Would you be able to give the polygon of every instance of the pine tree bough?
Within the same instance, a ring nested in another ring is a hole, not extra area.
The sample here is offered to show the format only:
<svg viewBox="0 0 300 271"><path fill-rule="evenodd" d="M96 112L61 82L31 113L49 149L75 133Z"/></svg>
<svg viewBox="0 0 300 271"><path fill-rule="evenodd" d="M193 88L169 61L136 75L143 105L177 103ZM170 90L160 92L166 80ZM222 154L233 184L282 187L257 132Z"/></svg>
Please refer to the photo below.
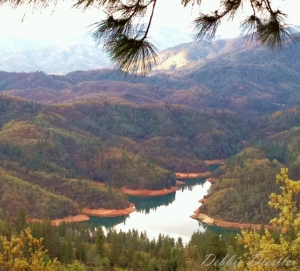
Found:
<svg viewBox="0 0 300 271"><path fill-rule="evenodd" d="M148 35L155 10L157 1L164 1L162 0L78 0L73 6L84 10L91 7L102 8L107 15L106 19L92 25L92 36L98 45L102 45L109 55L113 63L120 69L126 72L145 75L156 65L157 49L149 40ZM216 32L222 21L230 20L234 20L237 14L241 14L244 18L240 25L241 31L241 36L246 36L246 38L255 39L272 49L281 48L290 41L294 42L298 40L298 33L295 28L290 25L286 24L287 14L277 8L272 0L219 0L219 8L211 13L202 13L201 8L202 0L181 0L183 8L189 5L199 8L199 15L194 21L194 38L198 41L210 41L215 38ZM24 4L29 4L36 8L45 8L51 3L57 3L59 0L0 0L0 5L4 3L9 3L13 6L18 6ZM146 18L146 24L141 20ZM146 12L150 9L150 15ZM247 15L247 10L251 11ZM284 0L275 3L284 2Z"/></svg>

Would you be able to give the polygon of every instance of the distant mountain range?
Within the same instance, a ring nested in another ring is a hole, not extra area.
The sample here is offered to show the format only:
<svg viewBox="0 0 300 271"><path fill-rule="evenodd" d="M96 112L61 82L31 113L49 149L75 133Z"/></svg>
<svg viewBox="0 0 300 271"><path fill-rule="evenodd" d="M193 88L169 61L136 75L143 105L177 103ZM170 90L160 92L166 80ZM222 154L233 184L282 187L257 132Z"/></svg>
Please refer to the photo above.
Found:
<svg viewBox="0 0 300 271"><path fill-rule="evenodd" d="M239 106L245 109L256 108L259 110L276 110L283 106L295 105L299 105L300 75L300 62L299 58L300 50L300 43L287 45L287 48L277 51L273 51L255 42L245 42L244 39L239 38L237 39L216 41L210 44L202 43L189 43L166 50L160 54L160 62L157 68L160 74L162 72L176 78L192 82L196 85L204 85L213 92L215 97L218 97L226 103L228 107L235 108Z"/></svg>
<svg viewBox="0 0 300 271"><path fill-rule="evenodd" d="M57 43L50 43L46 41L32 40L21 40L14 38L7 38L0 41L0 71L19 72L30 72L41 71L53 74L64 74L76 70L90 70L111 67L109 59L106 53L92 41L90 37L76 38ZM154 27L151 31L150 36L156 46L160 51L181 43L191 41L191 35L180 30L167 27L158 28Z"/></svg>
<svg viewBox="0 0 300 271"><path fill-rule="evenodd" d="M1 61L0 66L0 70L22 72L43 71L48 73L63 74L73 70L85 70L102 68L108 65L109 61L105 53L94 46L88 45L74 44L76 45L52 45L42 46L36 49L30 49L22 51L6 53L8 52L0 52Z"/></svg>
<svg viewBox="0 0 300 271"><path fill-rule="evenodd" d="M105 54L91 45L53 46L46 46L39 50L33 50L14 54L3 54L2 59L11 59L1 62L0 66L5 65L15 69L23 67L23 72L28 68L38 72L44 67L57 73L68 73L64 76L48 75L43 72L25 73L14 74L2 72L0 76L0 89L6 94L36 100L47 104L92 98L101 96L118 97L134 103L161 103L180 104L199 109L228 109L246 113L260 114L273 111L300 104L300 62L298 57L300 52L300 44L293 44L281 51L272 51L254 42L245 43L245 39L220 40L212 43L187 43L176 46L159 53L159 62L156 70L146 77L126 77L119 72L107 69L90 70L95 66L98 68L103 67L109 63ZM34 63L40 63L39 66L29 65L27 59ZM82 71L86 69L90 71Z"/></svg>

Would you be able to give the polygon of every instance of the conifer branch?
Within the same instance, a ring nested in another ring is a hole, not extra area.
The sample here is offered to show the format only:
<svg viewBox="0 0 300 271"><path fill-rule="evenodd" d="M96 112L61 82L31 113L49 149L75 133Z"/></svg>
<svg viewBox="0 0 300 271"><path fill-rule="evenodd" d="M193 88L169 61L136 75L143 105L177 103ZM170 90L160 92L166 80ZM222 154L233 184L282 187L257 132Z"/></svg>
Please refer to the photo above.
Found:
<svg viewBox="0 0 300 271"><path fill-rule="evenodd" d="M148 35L153 19L157 0L75 0L76 2L73 7L85 9L92 7L104 9L107 15L106 19L92 25L92 35L97 45L101 44L108 53L116 66L128 72L146 74L153 68L156 62L156 47L148 41ZM241 35L252 38L254 37L263 44L273 49L278 48L282 48L288 41L297 42L299 37L298 32L285 23L287 15L280 10L274 9L272 0L219 0L220 4L218 9L212 12L208 13L201 12L202 0L180 0L183 7L190 5L200 7L199 17L194 20L194 38L197 40L206 40L210 41L215 38L218 28L223 21L228 19L233 20L240 10L246 11L242 8L246 2L251 6L252 13L244 15L245 19L240 23L241 31ZM57 4L58 0L0 0L0 6L7 3L14 7L26 4L38 8L45 8L52 4ZM152 5L151 14L146 24L139 23L138 19L144 18L150 5Z"/></svg>

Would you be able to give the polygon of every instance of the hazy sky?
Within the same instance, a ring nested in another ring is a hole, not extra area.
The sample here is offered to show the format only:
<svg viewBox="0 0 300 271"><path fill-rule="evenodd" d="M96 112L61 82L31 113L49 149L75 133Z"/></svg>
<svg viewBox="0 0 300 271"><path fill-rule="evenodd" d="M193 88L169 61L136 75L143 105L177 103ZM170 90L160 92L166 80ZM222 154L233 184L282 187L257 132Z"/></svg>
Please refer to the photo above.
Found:
<svg viewBox="0 0 300 271"><path fill-rule="evenodd" d="M60 40L69 39L74 36L80 37L84 37L89 30L88 26L95 22L100 21L103 17L103 12L92 7L84 12L77 9L71 9L72 1L58 1L59 3L56 7L45 10L33 11L31 7L22 6L21 8L13 9L8 6L0 6L0 40L9 36L23 39L44 40ZM161 26L171 26L192 33L191 22L197 13L197 9L188 8L184 9L180 3L180 0L158 0L156 12L154 16L154 24ZM298 7L295 7L296 0L289 0L281 1L276 1L284 3L284 9L289 15L293 24L300 24L300 20L298 14ZM239 32L237 20L233 23L224 25L219 32L222 37L233 37L238 35ZM218 1L210 0L204 0L204 4L209 3L203 8L214 10L218 7Z"/></svg>

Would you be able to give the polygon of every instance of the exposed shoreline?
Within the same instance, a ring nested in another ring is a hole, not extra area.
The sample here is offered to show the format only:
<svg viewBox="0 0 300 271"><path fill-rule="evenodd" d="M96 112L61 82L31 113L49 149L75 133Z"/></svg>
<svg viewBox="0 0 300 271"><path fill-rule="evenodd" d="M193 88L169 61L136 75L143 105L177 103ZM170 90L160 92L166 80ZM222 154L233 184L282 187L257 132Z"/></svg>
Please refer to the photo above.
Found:
<svg viewBox="0 0 300 271"><path fill-rule="evenodd" d="M201 221L206 224L210 226L215 226L226 229L248 229L250 228L254 230L260 230L262 224L242 223L236 222L232 222L219 219L216 219L207 215L203 213L200 213L199 209L198 209L196 210L195 210L193 215L189 216L192 218L196 220ZM219 165L225 163L227 159L218 159L216 160L206 160L204 161L206 165ZM207 179L211 184L215 184L218 180L218 178L214 178L209 175ZM271 225L264 225L264 228L269 230L272 229L276 229L276 227ZM198 201L198 202L204 205L207 199L208 198L203 198ZM180 174L185 174L183 173L177 173ZM176 176L177 178L177 174L176 172Z"/></svg>
<svg viewBox="0 0 300 271"><path fill-rule="evenodd" d="M213 184L214 184L219 180L216 178L210 177L206 180Z"/></svg>
<svg viewBox="0 0 300 271"><path fill-rule="evenodd" d="M59 219L55 219L51 220L51 225L55 226L59 226L63 222L67 223L80 222L88 221L90 220L90 216L107 217L127 216L128 215L133 212L136 211L134 204L130 203L130 207L123 209L106 209L102 208L96 209L83 208L81 214L74 216L69 216ZM36 219L27 217L27 222L42 222L44 221L40 219Z"/></svg>
<svg viewBox="0 0 300 271"><path fill-rule="evenodd" d="M102 208L96 209L83 208L82 211L82 212L84 215L102 217L111 217L126 216L135 211L136 211L134 204L130 203L130 205L128 208L122 209L106 209Z"/></svg>
<svg viewBox="0 0 300 271"><path fill-rule="evenodd" d="M178 190L178 187L176 186L174 186L168 189L166 188L159 190L150 190L146 189L142 190L135 190L126 188L122 188L122 192L125 194L132 196L163 196L174 192Z"/></svg>
<svg viewBox="0 0 300 271"><path fill-rule="evenodd" d="M51 224L54 226L58 226L63 222L67 223L78 222L82 222L90 220L90 219L87 215L83 214L79 214L81 215L71 216L69 216L61 219L57 219L51 220Z"/></svg>
<svg viewBox="0 0 300 271"><path fill-rule="evenodd" d="M211 171L206 171L208 172L194 173L175 173L177 179L178 178L206 178L210 177L212 173Z"/></svg>
<svg viewBox="0 0 300 271"><path fill-rule="evenodd" d="M68 223L77 222L82 222L90 220L90 216L89 218L88 216L83 214L79 214L79 215L72 216L68 216L60 219L55 219L51 220L51 225L55 226L59 226L62 222ZM39 219L32 218L26 217L27 222L40 222L40 223L44 222L43 220Z"/></svg>
<svg viewBox="0 0 300 271"><path fill-rule="evenodd" d="M226 162L228 160L226 159L218 159L214 160L205 160L204 163L209 166L210 165L221 165L221 164Z"/></svg>
<svg viewBox="0 0 300 271"><path fill-rule="evenodd" d="M122 192L130 196L139 196L143 197L143 196L147 197L156 196L163 196L174 192L178 190L178 186L186 184L185 183L185 182L178 180L176 180L176 185L170 188L166 188L158 190L140 189L131 189L124 187L122 188ZM175 173L176 177L180 179L189 178L193 179L194 178L206 178L210 177L212 172L210 171L206 171L208 172L192 173Z"/></svg>
<svg viewBox="0 0 300 271"><path fill-rule="evenodd" d="M129 207L124 209L106 209L102 208L96 209L83 208L81 214L73 216L69 216L59 219L54 219L50 221L53 226L57 226L62 223L82 222L90 220L90 216L107 217L111 217L126 216L135 211L136 211L134 204L131 203ZM158 190L141 189L137 190L125 188L121 188L123 193L131 196L148 196L150 197L155 196L164 196L168 194L176 192L179 188L177 187L186 183L182 181L176 180L176 186L171 187ZM211 171L199 173L176 173L176 178L207 178L211 176ZM222 160L209 160L204 162L208 164L217 164L224 161ZM27 222L32 222L37 221L42 222L42 220L38 219L27 218ZM97 183L95 184L103 186L105 183ZM208 179L213 179L212 177Z"/></svg>
<svg viewBox="0 0 300 271"><path fill-rule="evenodd" d="M198 201L198 202L202 204L204 204L206 200L207 199L203 198Z"/></svg>
<svg viewBox="0 0 300 271"><path fill-rule="evenodd" d="M236 222L231 222L218 219L215 219L205 214L199 212L198 208L197 210L195 210L193 215L189 216L192 218L196 220L202 221L204 223L210 226L217 226L222 228L231 229L246 229L250 228L254 230L260 230L261 228L261 224L242 223ZM264 228L267 229L275 229L277 228L271 225L264 225Z"/></svg>

